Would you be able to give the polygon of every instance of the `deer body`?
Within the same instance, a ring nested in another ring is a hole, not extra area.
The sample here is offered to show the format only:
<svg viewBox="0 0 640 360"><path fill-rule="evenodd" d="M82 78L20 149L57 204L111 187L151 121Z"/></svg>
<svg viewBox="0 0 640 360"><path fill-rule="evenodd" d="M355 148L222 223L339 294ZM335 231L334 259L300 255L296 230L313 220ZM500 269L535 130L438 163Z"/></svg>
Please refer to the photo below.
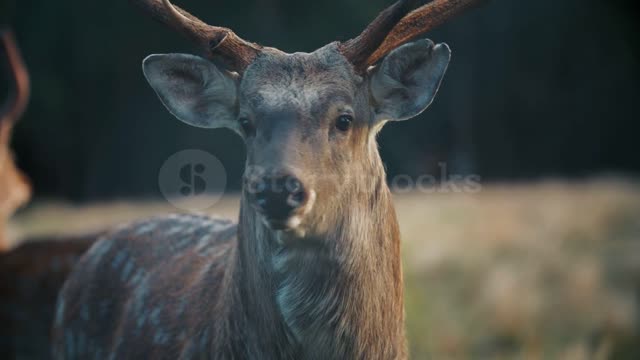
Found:
<svg viewBox="0 0 640 360"><path fill-rule="evenodd" d="M191 215L185 215L153 220L122 229L103 238L78 265L83 270L71 276L58 302L57 321L67 323L54 348L55 358L100 358L133 359L142 356L161 359L209 358L214 359L405 359L405 344L403 328L402 281L399 259L399 241L397 226L383 229L366 220L354 225L345 219L345 232L333 234L339 237L357 237L370 248L366 257L356 260L347 254L340 256L334 251L360 251L364 249L352 249L290 248L279 245L278 235L267 229L252 213L243 211L240 226L248 232L238 232L238 226L225 221ZM391 221L381 207L378 220ZM87 279L93 285L86 289Z"/></svg>
<svg viewBox="0 0 640 360"><path fill-rule="evenodd" d="M401 0L383 13L361 36L347 43L332 43L312 53L291 54L245 42L227 29L209 26L164 0L134 0L157 19L172 26L205 47L209 60L185 54L153 55L144 60L143 68L146 78L170 112L185 123L204 128L228 127L243 137L248 152L238 226L223 220L193 215L159 218L121 228L105 236L83 257L60 293L53 333L53 355L59 359L109 358L132 359L144 356L155 358L270 359L403 359L407 357L404 331L403 292L398 225L375 137L386 122L412 118L430 106L451 58L448 46L423 40L401 46L383 40L408 35L394 33L394 26L409 29L401 20L421 2ZM458 6L466 6L474 0L438 0L411 13L451 13ZM367 63L373 53L386 55L380 64Z"/></svg>

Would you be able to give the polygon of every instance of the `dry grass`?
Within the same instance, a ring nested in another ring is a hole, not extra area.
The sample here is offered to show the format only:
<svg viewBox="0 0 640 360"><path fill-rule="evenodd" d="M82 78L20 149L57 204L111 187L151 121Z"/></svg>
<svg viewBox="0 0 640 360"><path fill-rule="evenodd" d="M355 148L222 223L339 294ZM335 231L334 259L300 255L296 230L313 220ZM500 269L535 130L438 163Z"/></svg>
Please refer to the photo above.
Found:
<svg viewBox="0 0 640 360"><path fill-rule="evenodd" d="M398 209L403 233L407 290L407 311L412 353L419 359L606 359L632 355L627 343L637 340L638 320L636 291L640 289L640 187L620 182L593 182L586 184L572 185L552 183L538 185L488 188L477 194L434 194L428 198L413 196L398 197Z"/></svg>
<svg viewBox="0 0 640 360"><path fill-rule="evenodd" d="M406 284L407 322L413 359L562 359L571 360L640 358L638 293L640 289L640 186L634 183L608 180L578 184L548 183L525 186L493 186L475 194L414 194L397 196L397 207L403 234ZM54 204L36 206L20 215L13 224L16 233L29 236L56 233L83 232L126 221L175 210L166 204L121 204L76 208ZM235 217L238 200L230 196L211 211L229 217Z"/></svg>

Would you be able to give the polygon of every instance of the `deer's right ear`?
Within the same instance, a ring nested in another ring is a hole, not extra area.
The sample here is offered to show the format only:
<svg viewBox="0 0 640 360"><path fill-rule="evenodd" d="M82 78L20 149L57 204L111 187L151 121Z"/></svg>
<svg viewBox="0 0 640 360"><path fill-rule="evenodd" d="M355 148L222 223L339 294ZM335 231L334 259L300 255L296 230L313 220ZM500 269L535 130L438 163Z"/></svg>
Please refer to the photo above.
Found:
<svg viewBox="0 0 640 360"><path fill-rule="evenodd" d="M239 131L236 118L238 80L231 74L218 68L208 60L191 55L183 54L167 54L165 55L152 55L146 58L143 63L143 71L149 83L169 111L180 120L192 126L204 128L214 128L227 127Z"/></svg>

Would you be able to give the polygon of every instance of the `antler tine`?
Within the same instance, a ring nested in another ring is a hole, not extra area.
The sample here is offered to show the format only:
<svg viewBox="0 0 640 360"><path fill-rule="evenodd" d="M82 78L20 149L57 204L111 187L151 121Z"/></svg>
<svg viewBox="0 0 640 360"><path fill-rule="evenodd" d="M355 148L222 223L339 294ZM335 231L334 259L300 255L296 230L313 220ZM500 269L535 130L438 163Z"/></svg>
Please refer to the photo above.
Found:
<svg viewBox="0 0 640 360"><path fill-rule="evenodd" d="M201 48L205 56L211 60L220 60L228 70L242 73L262 51L262 47L258 45L239 38L231 29L209 25L185 11L171 4L170 0L128 0L138 6L156 20L170 27L188 38Z"/></svg>
<svg viewBox="0 0 640 360"><path fill-rule="evenodd" d="M357 37L341 44L341 51L346 58L351 62L358 72L363 72L368 67L367 60L377 49L383 42L391 30L411 11L417 6L420 1L416 0L400 0L385 10Z"/></svg>
<svg viewBox="0 0 640 360"><path fill-rule="evenodd" d="M367 65L372 65L376 63L394 49L403 44L441 25L452 18L465 11L488 0L435 0L410 13L396 25L386 38L382 44L367 60Z"/></svg>
<svg viewBox="0 0 640 360"><path fill-rule="evenodd" d="M17 46L13 32L10 30L0 30L0 35L2 42L2 47L3 57L6 57L8 71L13 84L9 91L9 96L2 108L0 112L0 123L6 121L13 123L19 120L26 108L30 94L30 83L28 71Z"/></svg>
<svg viewBox="0 0 640 360"><path fill-rule="evenodd" d="M343 54L347 57L359 72L364 72L369 66L373 65L394 49L404 43L437 27L456 15L469 8L486 0L433 0L427 4L419 0L400 0L379 15L360 36L341 45Z"/></svg>

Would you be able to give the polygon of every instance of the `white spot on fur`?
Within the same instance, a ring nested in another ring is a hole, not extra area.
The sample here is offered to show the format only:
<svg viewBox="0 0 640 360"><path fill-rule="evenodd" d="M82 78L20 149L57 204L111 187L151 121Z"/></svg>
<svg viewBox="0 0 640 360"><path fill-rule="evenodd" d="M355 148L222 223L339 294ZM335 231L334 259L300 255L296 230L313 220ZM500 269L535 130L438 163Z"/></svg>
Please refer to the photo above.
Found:
<svg viewBox="0 0 640 360"><path fill-rule="evenodd" d="M151 232L155 229L156 225L154 222L150 222L141 226L135 231L135 235L137 236L141 236L147 234Z"/></svg>
<svg viewBox="0 0 640 360"><path fill-rule="evenodd" d="M194 250L198 253L200 253L208 247L211 243L212 234L206 234L199 239L197 244Z"/></svg>
<svg viewBox="0 0 640 360"><path fill-rule="evenodd" d="M302 220L303 219L299 216L293 216L288 220L287 225L290 229L296 229L301 224Z"/></svg>
<svg viewBox="0 0 640 360"><path fill-rule="evenodd" d="M56 311L55 323L57 327L63 326L62 325L64 320L65 304L65 300L64 298L61 294L58 300L58 305Z"/></svg>
<svg viewBox="0 0 640 360"><path fill-rule="evenodd" d="M100 262L105 255L113 248L114 242L110 239L102 238L90 249L87 255L91 262L95 265Z"/></svg>
<svg viewBox="0 0 640 360"><path fill-rule="evenodd" d="M166 236L173 236L182 232L185 230L184 226L180 226L174 226L167 231L165 233Z"/></svg>

